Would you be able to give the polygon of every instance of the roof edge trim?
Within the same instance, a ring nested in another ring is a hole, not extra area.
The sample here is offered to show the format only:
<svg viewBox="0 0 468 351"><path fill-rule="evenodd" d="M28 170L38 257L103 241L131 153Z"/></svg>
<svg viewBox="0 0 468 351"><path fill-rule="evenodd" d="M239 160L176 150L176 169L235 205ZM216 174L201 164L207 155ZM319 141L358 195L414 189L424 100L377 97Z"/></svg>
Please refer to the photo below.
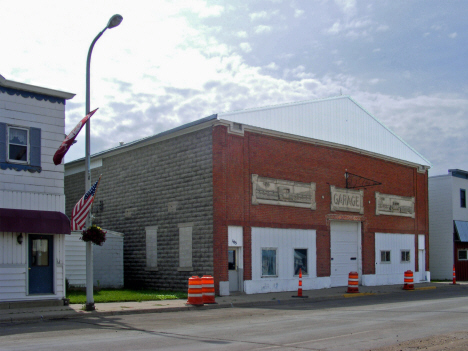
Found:
<svg viewBox="0 0 468 351"><path fill-rule="evenodd" d="M31 92L39 94L47 95L62 98L66 100L73 98L76 94L66 92L32 85L8 80L0 75L0 86L8 88L16 89L18 90Z"/></svg>

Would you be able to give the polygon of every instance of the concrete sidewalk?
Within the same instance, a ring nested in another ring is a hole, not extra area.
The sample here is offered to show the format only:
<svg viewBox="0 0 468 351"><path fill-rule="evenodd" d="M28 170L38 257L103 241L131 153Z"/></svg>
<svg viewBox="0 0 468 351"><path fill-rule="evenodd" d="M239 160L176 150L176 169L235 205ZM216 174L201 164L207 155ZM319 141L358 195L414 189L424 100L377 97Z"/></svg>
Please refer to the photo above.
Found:
<svg viewBox="0 0 468 351"><path fill-rule="evenodd" d="M247 295L242 293L229 296L216 297L216 304L208 304L201 306L186 305L187 300L176 300L133 302L101 303L95 303L96 311L83 311L83 304L72 304L68 306L59 306L37 307L5 309L0 309L0 323L12 323L71 318L96 317L123 314L170 312L219 308L267 306L285 302L303 303L307 301L317 301L341 298L357 298L363 296L382 294L407 294L412 292L401 289L402 285L372 286L359 286L359 293L346 294L347 287L342 287L303 291L303 298L292 297L298 292L283 292ZM465 283L454 285L448 282L437 283L425 283L415 284L415 290L432 290L454 288L468 288Z"/></svg>

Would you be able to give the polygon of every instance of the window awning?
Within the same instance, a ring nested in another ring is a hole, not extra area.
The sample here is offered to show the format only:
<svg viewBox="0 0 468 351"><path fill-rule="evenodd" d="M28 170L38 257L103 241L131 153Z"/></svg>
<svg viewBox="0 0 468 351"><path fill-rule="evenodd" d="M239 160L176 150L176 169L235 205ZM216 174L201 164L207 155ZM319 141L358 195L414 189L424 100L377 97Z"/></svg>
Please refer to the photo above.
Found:
<svg viewBox="0 0 468 351"><path fill-rule="evenodd" d="M455 225L455 229L456 241L458 238L458 241L463 242L468 242L468 222L464 221L458 221L456 220L454 221Z"/></svg>
<svg viewBox="0 0 468 351"><path fill-rule="evenodd" d="M19 209L10 209L0 208L0 232L18 232L38 234L70 234L70 221L66 215L60 212L52 211L23 210Z"/></svg>

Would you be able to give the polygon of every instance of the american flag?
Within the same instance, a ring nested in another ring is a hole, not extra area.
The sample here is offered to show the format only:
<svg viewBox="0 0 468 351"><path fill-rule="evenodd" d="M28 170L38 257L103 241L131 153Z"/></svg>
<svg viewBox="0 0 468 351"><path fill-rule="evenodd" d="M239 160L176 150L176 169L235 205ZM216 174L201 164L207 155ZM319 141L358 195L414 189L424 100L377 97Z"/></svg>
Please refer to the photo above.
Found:
<svg viewBox="0 0 468 351"><path fill-rule="evenodd" d="M77 203L74 208L72 212L71 221L71 230L80 230L84 227L88 214L90 210L95 197L96 192L99 180L94 183L94 184Z"/></svg>

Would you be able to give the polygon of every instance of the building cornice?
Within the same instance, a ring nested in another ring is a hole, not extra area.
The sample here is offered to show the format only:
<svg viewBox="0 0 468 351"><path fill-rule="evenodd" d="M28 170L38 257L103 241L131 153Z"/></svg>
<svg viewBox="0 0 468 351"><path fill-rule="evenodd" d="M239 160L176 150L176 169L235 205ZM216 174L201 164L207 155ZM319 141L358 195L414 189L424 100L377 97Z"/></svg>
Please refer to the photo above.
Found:
<svg viewBox="0 0 468 351"><path fill-rule="evenodd" d="M73 98L75 94L70 93L52 89L21 83L9 80L7 80L0 75L0 93L6 93L10 95L14 95L21 96L25 98L34 98L40 101L44 100L49 101L53 103L60 103L65 104L65 100Z"/></svg>

